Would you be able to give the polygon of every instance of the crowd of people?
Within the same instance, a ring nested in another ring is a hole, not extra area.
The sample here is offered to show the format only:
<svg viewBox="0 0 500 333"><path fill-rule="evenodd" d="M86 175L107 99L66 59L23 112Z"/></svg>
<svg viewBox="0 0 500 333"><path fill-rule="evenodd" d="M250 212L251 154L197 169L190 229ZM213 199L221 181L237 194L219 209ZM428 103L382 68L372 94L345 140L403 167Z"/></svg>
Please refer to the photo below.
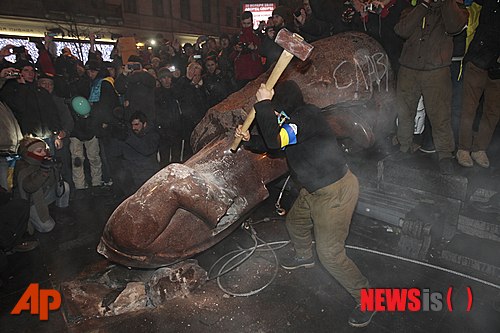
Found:
<svg viewBox="0 0 500 333"><path fill-rule="evenodd" d="M306 0L303 7L294 17L291 10L283 6L276 7L268 22L263 22L255 31L252 12L243 12L240 19L241 31L233 36L222 34L218 37L200 36L194 44L163 39L153 50L140 51L123 59L118 46L111 53L111 61L104 61L101 52L95 47L95 36L90 36L90 48L86 64L66 46L58 55L50 33L41 39L34 39L39 55L35 63L25 47L7 45L0 50L0 97L2 113L7 124L2 143L1 185L6 196L18 200L25 200L30 208L28 231L49 232L60 222L73 220L64 216L70 201L83 199L88 195L113 195L117 202L130 195L161 168L173 162L181 163L193 155L189 142L192 131L208 110L270 68L283 49L273 40L281 28L305 33L309 41L331 35L329 24L313 19L311 8ZM15 63L6 59L15 54ZM49 211L48 207L55 202L55 209ZM12 204L11 200L6 200L7 207ZM19 220L24 217L19 209Z"/></svg>
<svg viewBox="0 0 500 333"><path fill-rule="evenodd" d="M161 168L173 162L182 163L192 155L189 141L192 131L208 110L270 68L277 60L283 49L273 41L282 28L301 34L309 42L348 30L362 31L376 39L386 50L397 84L398 123L395 136L402 158L416 151L437 152L441 174L453 174L454 157L462 167L472 167L474 162L485 168L489 167L487 150L500 115L500 26L498 1L484 0L464 4L454 0L430 0L335 1L305 0L297 10L278 5L271 18L254 29L252 12L243 12L240 17L241 31L233 36L222 34L218 37L202 36L193 44L162 39L158 47L123 59L117 47L112 54L112 61L104 61L91 36L88 60L85 64L67 48L56 55L50 35L36 42L40 57L34 63L25 49L9 45L0 50L0 108L3 128L0 166L1 216L9 216L10 224L3 225L1 251L27 251L37 246L33 238L22 238L24 233L49 232L59 223L71 221L67 207L90 193L97 196L111 194L120 200L130 195ZM419 143L414 136L417 107L422 97L426 112L426 129ZM348 227L353 208L351 200L344 219L337 222ZM479 105L482 109L479 126L473 127ZM372 317L361 316L353 323L362 325ZM342 174L334 174L335 184L349 172L343 169ZM368 286L368 281L358 273L359 285ZM17 55L15 64L5 59L12 54ZM304 246L302 255L309 257L310 249ZM358 287L351 292L355 298L359 295ZM329 244L324 249L331 249L339 244ZM326 267L336 266L334 258ZM269 91L264 100L273 98ZM49 205L55 202L56 207L49 210ZM480 11L481 15L468 15Z"/></svg>

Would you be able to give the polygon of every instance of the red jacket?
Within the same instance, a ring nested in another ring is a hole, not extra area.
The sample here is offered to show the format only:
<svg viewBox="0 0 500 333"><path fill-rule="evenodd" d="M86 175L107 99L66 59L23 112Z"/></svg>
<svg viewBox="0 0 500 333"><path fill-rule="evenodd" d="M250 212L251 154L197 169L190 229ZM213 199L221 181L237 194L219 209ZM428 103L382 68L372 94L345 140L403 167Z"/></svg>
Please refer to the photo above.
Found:
<svg viewBox="0 0 500 333"><path fill-rule="evenodd" d="M260 46L260 39L253 31L252 27L247 28L243 28L239 36L239 42L248 44L252 43L258 47L253 51L246 49L240 52L234 51L230 54L230 58L234 63L235 80L253 80L261 74L263 73L263 68L260 56L258 50Z"/></svg>

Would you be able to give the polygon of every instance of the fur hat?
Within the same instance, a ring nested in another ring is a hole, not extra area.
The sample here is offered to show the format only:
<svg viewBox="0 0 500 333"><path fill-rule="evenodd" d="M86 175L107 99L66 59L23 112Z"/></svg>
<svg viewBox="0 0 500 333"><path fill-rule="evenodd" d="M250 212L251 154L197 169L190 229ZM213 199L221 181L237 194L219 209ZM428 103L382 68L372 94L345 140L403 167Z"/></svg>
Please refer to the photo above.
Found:
<svg viewBox="0 0 500 333"><path fill-rule="evenodd" d="M47 148L47 144L42 139L35 137L27 136L22 139L19 144L18 153L19 155L24 156L29 152L33 152L38 148L48 149Z"/></svg>

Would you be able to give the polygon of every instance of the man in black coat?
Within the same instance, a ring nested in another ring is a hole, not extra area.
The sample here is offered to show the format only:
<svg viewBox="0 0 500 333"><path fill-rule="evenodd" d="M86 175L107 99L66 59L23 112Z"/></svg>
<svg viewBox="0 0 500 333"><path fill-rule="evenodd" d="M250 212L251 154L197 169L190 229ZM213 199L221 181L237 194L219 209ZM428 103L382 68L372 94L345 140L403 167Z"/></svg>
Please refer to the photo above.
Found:
<svg viewBox="0 0 500 333"><path fill-rule="evenodd" d="M130 118L130 122L132 130L122 144L123 160L123 164L127 178L124 183L129 183L128 188L123 188L125 195L131 195L159 170L159 164L157 159L158 147L160 138L154 126L150 126L147 118L145 114L141 112L136 112Z"/></svg>
<svg viewBox="0 0 500 333"><path fill-rule="evenodd" d="M155 89L155 106L157 115L158 131L161 139L159 147L160 159L160 166L163 167L171 163L177 163L181 162L182 133L182 123L180 106L175 89L172 82L173 73L169 68L163 67L158 72L158 79L161 85Z"/></svg>

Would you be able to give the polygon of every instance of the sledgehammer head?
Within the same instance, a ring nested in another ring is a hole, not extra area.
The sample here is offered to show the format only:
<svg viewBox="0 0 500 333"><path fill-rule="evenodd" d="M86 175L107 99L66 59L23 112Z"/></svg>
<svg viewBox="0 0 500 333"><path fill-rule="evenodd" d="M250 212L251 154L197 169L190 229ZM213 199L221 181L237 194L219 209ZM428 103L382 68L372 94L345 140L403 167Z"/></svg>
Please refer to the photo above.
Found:
<svg viewBox="0 0 500 333"><path fill-rule="evenodd" d="M309 57L314 47L310 44L304 41L303 37L284 28L278 32L278 33L275 39L275 42L282 47L282 48L301 60L304 61Z"/></svg>

